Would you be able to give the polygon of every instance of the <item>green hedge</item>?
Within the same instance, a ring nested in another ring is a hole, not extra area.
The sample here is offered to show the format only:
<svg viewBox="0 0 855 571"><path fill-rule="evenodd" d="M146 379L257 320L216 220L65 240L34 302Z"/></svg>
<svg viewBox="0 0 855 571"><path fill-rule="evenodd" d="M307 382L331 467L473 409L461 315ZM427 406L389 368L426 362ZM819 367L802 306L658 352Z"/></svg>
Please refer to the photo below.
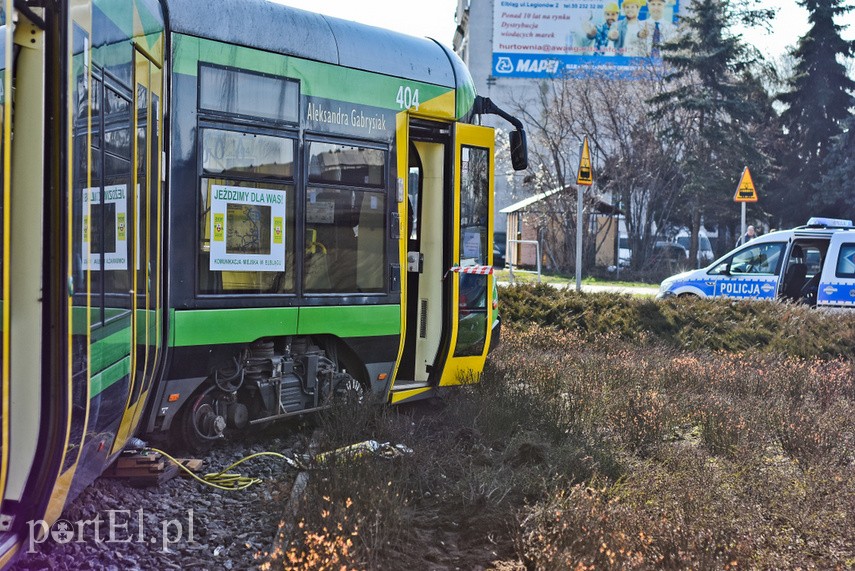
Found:
<svg viewBox="0 0 855 571"><path fill-rule="evenodd" d="M851 358L855 355L855 312L828 313L803 306L764 301L740 301L716 299L680 298L658 301L651 298L609 293L584 293L542 285L519 285L500 288L500 312L504 324L512 327L535 323L544 326L587 333L609 333L625 339L664 343L671 346L692 350L702 349L736 351L755 349L800 357Z"/></svg>

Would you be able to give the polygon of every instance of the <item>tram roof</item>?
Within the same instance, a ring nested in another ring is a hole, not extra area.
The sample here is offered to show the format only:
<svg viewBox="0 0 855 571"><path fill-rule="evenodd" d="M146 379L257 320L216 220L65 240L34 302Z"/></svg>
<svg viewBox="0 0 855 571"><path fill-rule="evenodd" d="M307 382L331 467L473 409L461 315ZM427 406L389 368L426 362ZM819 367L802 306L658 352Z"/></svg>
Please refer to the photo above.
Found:
<svg viewBox="0 0 855 571"><path fill-rule="evenodd" d="M430 39L414 37L383 29L310 12L262 0L221 0L209 3L196 0L166 0L171 31L362 70L453 88L458 87L460 83L471 83L471 77L460 59L447 48Z"/></svg>

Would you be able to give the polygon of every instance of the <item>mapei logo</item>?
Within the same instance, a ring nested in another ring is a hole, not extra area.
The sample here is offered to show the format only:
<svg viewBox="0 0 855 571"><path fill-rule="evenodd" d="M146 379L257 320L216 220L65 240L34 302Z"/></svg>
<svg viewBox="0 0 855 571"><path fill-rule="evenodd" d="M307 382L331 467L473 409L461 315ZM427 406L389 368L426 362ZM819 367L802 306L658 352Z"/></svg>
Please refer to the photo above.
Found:
<svg viewBox="0 0 855 571"><path fill-rule="evenodd" d="M558 72L559 60L533 58L535 59L521 59L517 61L516 72L537 73L543 73L554 74Z"/></svg>
<svg viewBox="0 0 855 571"><path fill-rule="evenodd" d="M503 74L511 73L515 70L512 62L510 58L506 57L499 57L499 58L496 64L495 71L498 73L505 73Z"/></svg>

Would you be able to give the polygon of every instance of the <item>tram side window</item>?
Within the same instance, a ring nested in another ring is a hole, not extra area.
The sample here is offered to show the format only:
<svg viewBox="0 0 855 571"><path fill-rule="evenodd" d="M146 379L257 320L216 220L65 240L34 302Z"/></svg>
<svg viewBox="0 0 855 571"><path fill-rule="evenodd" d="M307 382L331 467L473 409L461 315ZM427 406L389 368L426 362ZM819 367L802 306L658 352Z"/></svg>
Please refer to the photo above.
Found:
<svg viewBox="0 0 855 571"><path fill-rule="evenodd" d="M130 100L109 87L105 86L102 103L100 107L102 120L102 160L95 161L96 152L93 148L93 164L99 175L97 184L95 173L92 179L93 185L100 190L99 205L93 200L91 217L93 226L92 255L99 257L98 263L93 262L93 269L98 269L102 275L105 297L105 320L124 313L131 307L127 294L131 288L132 254L130 246L134 240L129 223L132 213L138 209L138 204L132 203L134 194L130 190L131 180L132 118ZM101 234L97 240L94 235L99 226Z"/></svg>
<svg viewBox="0 0 855 571"><path fill-rule="evenodd" d="M306 250L304 254L304 288L309 293L379 293L384 291L384 271L386 264L386 197L382 188L385 175L386 152L382 150L328 143L312 142L309 146L309 186L306 197ZM338 184L348 188L337 188Z"/></svg>
<svg viewBox="0 0 855 571"><path fill-rule="evenodd" d="M299 119L299 85L297 81L240 70L221 68L203 64L200 69L200 108L204 110L291 123L297 123Z"/></svg>
<svg viewBox="0 0 855 571"><path fill-rule="evenodd" d="M490 178L488 149L464 146L461 150L461 165L460 214L461 212L459 266L487 265L488 261L489 183ZM482 354L486 340L487 324L487 296L489 275L478 275L459 273L458 336L454 356L470 356Z"/></svg>
<svg viewBox="0 0 855 571"><path fill-rule="evenodd" d="M295 195L293 181L295 140L267 135L202 128L202 172L200 193L200 243L198 259L199 292L205 294L234 293L292 293L295 289Z"/></svg>

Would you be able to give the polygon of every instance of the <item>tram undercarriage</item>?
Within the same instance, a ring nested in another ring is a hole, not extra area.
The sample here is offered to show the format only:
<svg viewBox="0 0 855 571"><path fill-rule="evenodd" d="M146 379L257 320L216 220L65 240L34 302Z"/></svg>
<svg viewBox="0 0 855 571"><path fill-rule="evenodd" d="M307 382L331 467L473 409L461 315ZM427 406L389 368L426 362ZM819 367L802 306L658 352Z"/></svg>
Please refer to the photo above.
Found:
<svg viewBox="0 0 855 571"><path fill-rule="evenodd" d="M180 407L176 414L171 405L178 404L182 395L167 390L161 399L163 404L160 411L161 430L168 430L169 438L176 445L195 452L207 449L217 440L245 430L256 429L273 421L321 410L334 404L363 399L364 387L356 378L338 365L337 352L334 344L325 350L310 337L284 337L284 338L259 340L236 354L228 364L221 367L199 383L188 399L181 399ZM168 417L174 417L174 422L165 421Z"/></svg>

